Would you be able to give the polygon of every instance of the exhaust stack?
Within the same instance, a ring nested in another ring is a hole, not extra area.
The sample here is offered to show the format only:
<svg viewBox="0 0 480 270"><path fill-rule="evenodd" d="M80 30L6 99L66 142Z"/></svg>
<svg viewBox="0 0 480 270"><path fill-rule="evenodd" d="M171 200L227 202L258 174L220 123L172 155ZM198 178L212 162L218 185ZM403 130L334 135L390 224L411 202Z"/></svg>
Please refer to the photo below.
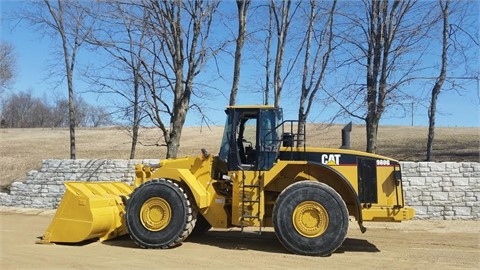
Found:
<svg viewBox="0 0 480 270"><path fill-rule="evenodd" d="M352 122L349 123L343 127L342 132L342 146L339 148L344 149L350 149L350 133L352 129Z"/></svg>

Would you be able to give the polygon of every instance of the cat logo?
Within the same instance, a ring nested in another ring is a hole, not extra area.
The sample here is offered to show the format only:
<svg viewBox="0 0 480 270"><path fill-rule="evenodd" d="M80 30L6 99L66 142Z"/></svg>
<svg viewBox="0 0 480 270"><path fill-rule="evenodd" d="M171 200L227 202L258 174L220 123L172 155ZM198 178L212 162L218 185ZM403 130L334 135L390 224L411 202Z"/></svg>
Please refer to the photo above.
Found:
<svg viewBox="0 0 480 270"><path fill-rule="evenodd" d="M323 154L321 157L321 163L327 165L338 165L340 164L339 160L341 156L341 154Z"/></svg>

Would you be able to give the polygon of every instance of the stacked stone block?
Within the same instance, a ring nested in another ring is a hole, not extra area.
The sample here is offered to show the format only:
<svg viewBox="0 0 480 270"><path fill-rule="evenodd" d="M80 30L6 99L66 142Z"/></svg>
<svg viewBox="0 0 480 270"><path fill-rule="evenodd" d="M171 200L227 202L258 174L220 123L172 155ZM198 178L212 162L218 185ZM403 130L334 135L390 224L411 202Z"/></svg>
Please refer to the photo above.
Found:
<svg viewBox="0 0 480 270"><path fill-rule="evenodd" d="M8 193L0 193L0 205L6 206L10 206L51 209L57 207L65 191L64 182L69 181L98 182L99 181L115 181L132 183L134 178L134 166L139 163L146 164L158 164L159 159L145 160L122 160L118 159L112 160L101 159L91 160L43 160L41 168L37 171L29 171L24 182L13 182Z"/></svg>
<svg viewBox="0 0 480 270"><path fill-rule="evenodd" d="M459 163L453 162L436 163L430 162L403 162L402 167L403 181L407 205L416 208L416 219L443 219L448 220L469 219L480 220L480 163L470 162Z"/></svg>

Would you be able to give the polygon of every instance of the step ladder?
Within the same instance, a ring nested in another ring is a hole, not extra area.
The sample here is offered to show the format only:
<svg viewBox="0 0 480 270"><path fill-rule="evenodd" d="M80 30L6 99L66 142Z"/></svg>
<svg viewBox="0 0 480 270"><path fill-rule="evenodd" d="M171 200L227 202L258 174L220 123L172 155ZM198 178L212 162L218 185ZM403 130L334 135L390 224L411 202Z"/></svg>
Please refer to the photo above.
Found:
<svg viewBox="0 0 480 270"><path fill-rule="evenodd" d="M258 234L261 234L262 226L262 219L261 212L263 211L261 207L261 193L263 189L263 180L260 175L254 184L245 184L245 176L242 176L242 185L241 204L242 204L241 211L241 230L243 233L245 222L252 222L252 220L258 220L259 227ZM252 207L254 209L259 209L255 215L251 215L251 211L246 210L248 207ZM247 196L247 192L251 192L251 196Z"/></svg>

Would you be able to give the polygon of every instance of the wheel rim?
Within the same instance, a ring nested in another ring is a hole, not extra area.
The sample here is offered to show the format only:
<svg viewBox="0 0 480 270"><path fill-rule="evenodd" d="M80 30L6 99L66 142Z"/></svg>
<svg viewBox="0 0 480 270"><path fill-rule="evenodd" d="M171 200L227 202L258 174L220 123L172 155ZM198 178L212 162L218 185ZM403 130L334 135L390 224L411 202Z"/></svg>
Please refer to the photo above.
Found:
<svg viewBox="0 0 480 270"><path fill-rule="evenodd" d="M294 227L298 233L306 237L311 238L317 237L323 234L326 230L328 226L329 221L328 214L326 210L322 205L317 202L313 201L305 201L296 206L294 210L292 218Z"/></svg>
<svg viewBox="0 0 480 270"><path fill-rule="evenodd" d="M159 231L163 229L170 223L171 217L172 212L169 203L165 199L158 197L154 197L147 200L142 206L140 210L140 220L145 228L151 231Z"/></svg>

